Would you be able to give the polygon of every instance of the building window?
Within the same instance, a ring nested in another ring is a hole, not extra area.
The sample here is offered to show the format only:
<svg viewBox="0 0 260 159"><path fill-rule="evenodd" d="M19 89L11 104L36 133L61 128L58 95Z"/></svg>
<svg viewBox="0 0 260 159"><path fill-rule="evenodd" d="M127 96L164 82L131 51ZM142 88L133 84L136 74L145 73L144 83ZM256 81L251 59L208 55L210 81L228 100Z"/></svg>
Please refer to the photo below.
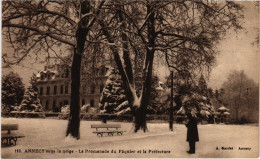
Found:
<svg viewBox="0 0 260 159"><path fill-rule="evenodd" d="M44 75L41 75L41 80L44 80Z"/></svg>
<svg viewBox="0 0 260 159"><path fill-rule="evenodd" d="M68 85L66 85L65 88L65 94L68 94Z"/></svg>
<svg viewBox="0 0 260 159"><path fill-rule="evenodd" d="M95 85L92 85L91 88L91 94L94 94L95 92Z"/></svg>
<svg viewBox="0 0 260 159"><path fill-rule="evenodd" d="M57 93L57 86L55 84L54 89L54 95L58 94Z"/></svg>
<svg viewBox="0 0 260 159"><path fill-rule="evenodd" d="M40 95L43 95L43 87L40 87Z"/></svg>
<svg viewBox="0 0 260 159"><path fill-rule="evenodd" d="M92 98L90 101L90 106L93 107L94 107L94 100Z"/></svg>
<svg viewBox="0 0 260 159"><path fill-rule="evenodd" d="M57 107L56 106L56 101L53 101L53 110L54 112L58 112L59 111Z"/></svg>
<svg viewBox="0 0 260 159"><path fill-rule="evenodd" d="M104 92L103 91L104 85L102 85L104 84L100 85L100 93Z"/></svg>
<svg viewBox="0 0 260 159"><path fill-rule="evenodd" d="M68 78L69 76L69 69L66 69L65 72L65 78Z"/></svg>
<svg viewBox="0 0 260 159"><path fill-rule="evenodd" d="M63 86L60 86L60 94L63 94Z"/></svg>
<svg viewBox="0 0 260 159"><path fill-rule="evenodd" d="M82 102L82 106L85 105L85 100L83 98Z"/></svg>
<svg viewBox="0 0 260 159"><path fill-rule="evenodd" d="M50 93L50 87L47 87L47 93L45 94L49 95Z"/></svg>
<svg viewBox="0 0 260 159"><path fill-rule="evenodd" d="M49 108L49 101L46 101L45 109L48 110Z"/></svg>

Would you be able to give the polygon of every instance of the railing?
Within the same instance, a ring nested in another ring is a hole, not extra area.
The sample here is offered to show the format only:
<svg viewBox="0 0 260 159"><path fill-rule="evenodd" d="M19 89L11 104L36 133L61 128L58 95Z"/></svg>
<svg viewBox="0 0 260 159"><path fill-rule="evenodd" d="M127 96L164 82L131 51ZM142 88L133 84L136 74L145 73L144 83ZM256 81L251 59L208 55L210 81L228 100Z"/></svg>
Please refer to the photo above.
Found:
<svg viewBox="0 0 260 159"><path fill-rule="evenodd" d="M67 119L69 115L69 113L53 112L24 112L12 111L8 113L2 113L2 116L10 117L23 118L50 118ZM104 120L102 119L109 120L132 121L133 119L132 115L128 114L118 116L115 114L110 114L90 113L80 113L80 118L84 120ZM164 122L165 121L169 121L169 115L153 115L148 114L146 117L147 121L160 121ZM174 115L174 121L178 123L181 123L186 120L186 116L178 116Z"/></svg>

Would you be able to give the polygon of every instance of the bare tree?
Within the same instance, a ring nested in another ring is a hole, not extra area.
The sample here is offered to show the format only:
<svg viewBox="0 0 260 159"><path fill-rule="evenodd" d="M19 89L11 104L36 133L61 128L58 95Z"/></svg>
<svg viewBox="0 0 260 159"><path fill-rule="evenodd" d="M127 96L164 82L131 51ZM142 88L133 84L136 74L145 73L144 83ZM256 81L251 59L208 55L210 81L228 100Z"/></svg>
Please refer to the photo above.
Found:
<svg viewBox="0 0 260 159"><path fill-rule="evenodd" d="M210 68L214 62L217 52L215 49L216 44L223 38L228 29L233 28L236 30L241 28L240 21L243 17L241 13L242 8L234 2L209 2L197 1L193 2L181 1L126 1L122 2L114 1L110 1L107 5L104 18L99 19L99 24L113 55L118 68L124 82L124 86L133 113L136 133L140 129L146 130L146 111L150 96L151 79L154 60L156 55L160 58L164 57L166 64L178 73L191 77L196 71L201 69ZM140 92L136 89L135 80L132 75L138 73L133 69L136 62L136 55L142 55L144 58L142 62L142 88Z"/></svg>
<svg viewBox="0 0 260 159"><path fill-rule="evenodd" d="M223 95L223 100L231 110L231 111L236 113L234 114L230 114L233 116L234 115L235 117L236 122L238 122L241 118L243 116L247 118L249 118L243 113L250 113L249 110L250 109L258 108L258 96L259 94L257 90L258 89L258 85L251 79L249 79L246 75L244 71L239 71L233 70L229 75L226 81L223 83L222 88L225 92ZM257 113L256 110L255 113Z"/></svg>
<svg viewBox="0 0 260 159"><path fill-rule="evenodd" d="M6 65L16 64L22 61L26 57L33 53L37 56L39 54L43 52L47 54L45 57L51 58L50 52L54 53L58 58L67 49L74 53L71 70L72 74L71 79L71 100L69 120L66 136L70 135L75 138L80 139L79 128L80 121L79 116L80 110L79 97L81 61L85 46L86 40L90 34L91 29L95 23L100 11L100 9L104 3L103 1L94 2L86 1L77 2L75 1L6 1L2 3L3 13L2 21L3 33L10 43L14 50L14 54L10 58L10 54L2 53L3 60ZM65 47L58 53L56 48L60 48Z"/></svg>

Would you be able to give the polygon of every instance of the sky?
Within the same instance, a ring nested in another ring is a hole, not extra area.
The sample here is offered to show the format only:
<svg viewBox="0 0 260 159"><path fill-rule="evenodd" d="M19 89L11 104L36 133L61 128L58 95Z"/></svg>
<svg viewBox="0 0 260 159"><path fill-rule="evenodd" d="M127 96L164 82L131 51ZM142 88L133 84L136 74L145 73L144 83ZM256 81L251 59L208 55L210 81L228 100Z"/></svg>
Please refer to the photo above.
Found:
<svg viewBox="0 0 260 159"><path fill-rule="evenodd" d="M233 70L244 70L247 76L252 79L259 84L259 48L255 45L251 45L257 37L259 26L259 16L257 8L251 2L246 2L246 6L244 2L243 5L245 6L244 17L244 26L243 24L244 29L236 33L232 30L226 37L226 39L221 42L218 47L219 54L216 58L216 64L213 68L209 80L208 85L214 89L221 87L222 83L226 80L229 73Z"/></svg>
<svg viewBox="0 0 260 159"><path fill-rule="evenodd" d="M218 89L221 88L222 83L226 80L229 73L233 70L244 70L247 76L253 80L258 83L259 81L259 49L256 45L252 45L256 38L258 33L259 25L259 16L257 7L254 6L252 2L240 2L245 8L244 17L245 15L243 27L245 28L237 33L231 30L217 47L219 53L216 57L216 63L212 69L210 76L207 80L208 86L214 89ZM33 73L36 73L44 68L44 64L36 63L32 63L30 58L28 58L20 64L9 69L2 68L2 75L3 75L11 71L11 70L18 73L21 76L26 87L28 86L28 82ZM160 68L156 71L162 79L167 73L164 68ZM12 51L4 41L2 41L2 51Z"/></svg>

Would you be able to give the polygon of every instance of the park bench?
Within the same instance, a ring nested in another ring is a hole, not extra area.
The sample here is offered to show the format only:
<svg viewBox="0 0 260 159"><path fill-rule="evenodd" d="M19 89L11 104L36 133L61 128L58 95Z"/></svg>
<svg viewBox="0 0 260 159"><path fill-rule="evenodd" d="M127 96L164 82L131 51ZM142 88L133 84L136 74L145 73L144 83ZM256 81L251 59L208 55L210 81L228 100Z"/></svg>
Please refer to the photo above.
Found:
<svg viewBox="0 0 260 159"><path fill-rule="evenodd" d="M11 133L11 131L16 130L18 130L18 124L1 124L1 131L7 131L7 133L1 133L1 145L4 146L10 146L14 145L15 147L18 138L22 138L26 136L18 135L15 133Z"/></svg>
<svg viewBox="0 0 260 159"><path fill-rule="evenodd" d="M95 124L90 126L92 127L90 128L94 128L97 130L92 133L97 134L97 136L102 137L104 133L105 135L106 133L110 136L113 136L115 134L120 135L124 134L122 133L127 131L119 130L120 127L121 129L121 125L119 124Z"/></svg>

